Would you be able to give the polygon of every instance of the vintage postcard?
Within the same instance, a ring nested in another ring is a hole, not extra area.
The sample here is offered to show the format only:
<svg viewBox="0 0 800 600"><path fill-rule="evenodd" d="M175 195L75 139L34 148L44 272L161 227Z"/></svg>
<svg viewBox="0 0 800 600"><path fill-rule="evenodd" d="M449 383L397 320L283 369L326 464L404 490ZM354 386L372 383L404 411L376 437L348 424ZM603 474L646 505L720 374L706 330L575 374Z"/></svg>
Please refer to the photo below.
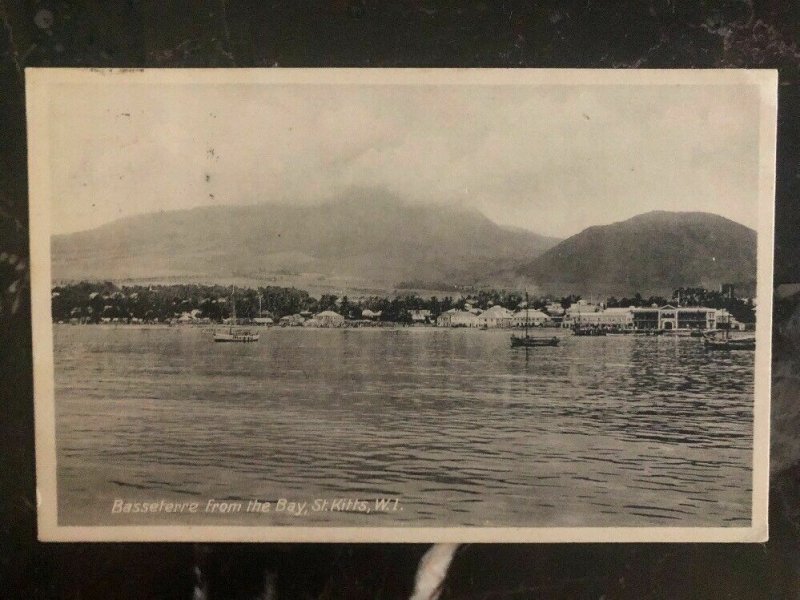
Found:
<svg viewBox="0 0 800 600"><path fill-rule="evenodd" d="M43 540L111 540L495 542L762 541L767 538L770 350L777 73L772 71L416 70L110 70L28 69L27 84L39 537Z"/></svg>

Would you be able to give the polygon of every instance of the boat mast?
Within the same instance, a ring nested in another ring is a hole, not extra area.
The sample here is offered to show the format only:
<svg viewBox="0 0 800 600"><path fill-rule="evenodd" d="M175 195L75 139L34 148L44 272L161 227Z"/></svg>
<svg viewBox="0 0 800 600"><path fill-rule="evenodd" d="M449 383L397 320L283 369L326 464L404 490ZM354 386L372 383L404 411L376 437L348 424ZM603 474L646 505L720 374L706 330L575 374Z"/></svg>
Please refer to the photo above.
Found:
<svg viewBox="0 0 800 600"><path fill-rule="evenodd" d="M528 330L529 308L529 301L527 289L526 290L526 294L525 299L526 297L525 308L525 316L524 323L525 333L525 337L528 338Z"/></svg>
<svg viewBox="0 0 800 600"><path fill-rule="evenodd" d="M232 285L232 293L231 297L232 303L231 328L231 332L236 323L236 317L235 294L235 285Z"/></svg>

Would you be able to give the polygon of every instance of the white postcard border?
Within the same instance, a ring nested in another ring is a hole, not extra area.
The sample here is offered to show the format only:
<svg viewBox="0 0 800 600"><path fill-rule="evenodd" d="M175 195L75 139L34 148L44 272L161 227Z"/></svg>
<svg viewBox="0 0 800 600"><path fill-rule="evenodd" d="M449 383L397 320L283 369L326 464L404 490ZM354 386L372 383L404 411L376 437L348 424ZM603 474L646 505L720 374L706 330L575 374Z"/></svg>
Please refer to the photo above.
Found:
<svg viewBox="0 0 800 600"><path fill-rule="evenodd" d="M39 539L46 541L363 542L765 542L768 536L769 436L772 293L777 92L777 72L773 70L741 70L427 69L62 69L26 69L31 246L31 274L37 498ZM49 143L50 99L54 86L63 83L96 83L105 79L137 85L179 85L205 83L257 83L307 85L331 84L410 85L728 85L738 84L759 86L761 93L760 115L757 280L757 345L755 358L752 521L750 527L424 527L322 527L196 526L60 526L57 521L57 508L53 336L50 296L51 286L50 246L51 150Z"/></svg>

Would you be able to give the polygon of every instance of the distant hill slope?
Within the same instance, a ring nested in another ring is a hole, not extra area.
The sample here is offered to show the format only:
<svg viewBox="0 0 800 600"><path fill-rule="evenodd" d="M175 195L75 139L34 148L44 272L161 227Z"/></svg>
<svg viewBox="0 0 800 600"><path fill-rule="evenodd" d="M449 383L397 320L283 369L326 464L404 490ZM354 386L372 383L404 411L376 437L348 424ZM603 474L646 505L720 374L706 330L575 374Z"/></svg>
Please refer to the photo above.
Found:
<svg viewBox="0 0 800 600"><path fill-rule="evenodd" d="M621 222L588 228L562 242L516 269L515 275L532 281L544 289L571 290L581 293L662 293L684 286L701 286L712 288L727 282L752 285L756 277L756 231L720 216L708 213L653 211Z"/></svg>
<svg viewBox="0 0 800 600"><path fill-rule="evenodd" d="M482 283L487 274L512 268L553 246L558 240L519 229L499 226L476 211L456 207L409 204L377 192L362 191L320 206L258 205L234 207L208 207L125 218L90 231L52 237L53 275L54 280L108 279L113 280L142 279L260 277L272 274L312 274L321 278L346 277L392 286L402 281L445 282L451 284Z"/></svg>

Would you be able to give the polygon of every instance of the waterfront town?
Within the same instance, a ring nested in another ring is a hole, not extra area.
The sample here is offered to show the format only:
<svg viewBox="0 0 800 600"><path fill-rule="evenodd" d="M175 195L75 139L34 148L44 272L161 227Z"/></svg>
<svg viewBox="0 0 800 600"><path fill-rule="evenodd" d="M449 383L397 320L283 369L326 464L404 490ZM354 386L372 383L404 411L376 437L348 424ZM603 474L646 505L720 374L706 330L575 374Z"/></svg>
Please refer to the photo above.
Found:
<svg viewBox="0 0 800 600"><path fill-rule="evenodd" d="M194 285L117 286L108 282L94 284L85 282L52 288L52 318L58 323L205 325L229 323L235 318L238 324L255 326L324 327L428 326L483 329L537 327L562 328L588 333L664 332L669 331L695 332L723 329L750 330L756 321L754 299L736 297L734 285L723 285L717 290L682 288L674 291L671 298L656 296L644 298L638 293L631 297L584 298L573 295L556 298L549 296L530 298L519 292L484 290L453 296L423 298L414 294L385 297L372 296L353 298L324 293L319 299L297 288L269 287L236 289L231 287Z"/></svg>

